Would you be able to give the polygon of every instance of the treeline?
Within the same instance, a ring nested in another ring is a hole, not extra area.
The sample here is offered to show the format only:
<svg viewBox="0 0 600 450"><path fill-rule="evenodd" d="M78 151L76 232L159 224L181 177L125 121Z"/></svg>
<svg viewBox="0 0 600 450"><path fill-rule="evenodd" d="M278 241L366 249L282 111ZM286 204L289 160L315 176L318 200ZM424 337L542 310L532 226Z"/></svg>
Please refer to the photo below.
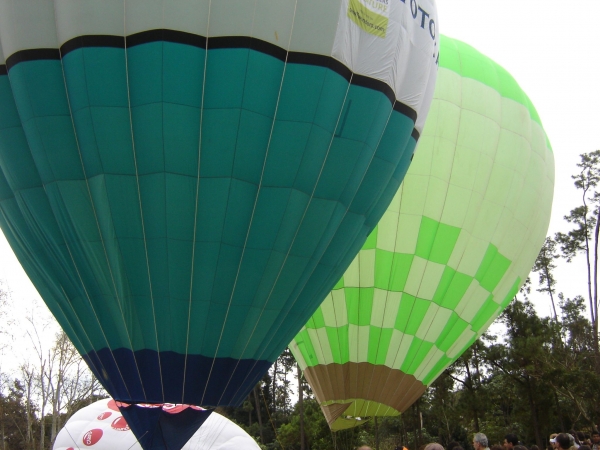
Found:
<svg viewBox="0 0 600 450"><path fill-rule="evenodd" d="M37 331L36 324L31 320L28 332L31 344L31 354L12 355L22 361L17 372L12 374L0 373L0 450L43 450L51 448L56 436L69 417L78 410L107 395L89 370L64 332L58 332L53 342L47 345Z"/></svg>
<svg viewBox="0 0 600 450"><path fill-rule="evenodd" d="M483 431L493 443L501 443L508 432L515 433L526 444L536 444L541 448L546 447L550 433L572 429L592 431L600 420L600 379L594 347L594 334L582 297L558 299L557 309L558 317L539 317L529 299L526 286L500 317L494 329L499 335L488 333L480 339L436 380L424 395L402 416L371 420L361 427L332 434L306 382L301 377L302 405L299 401L298 367L287 349L239 408L219 408L218 412L235 421L267 449L301 449L301 427L306 450L351 449L364 444L383 450L394 449L399 444L415 450L424 444L435 441L445 445L452 441L459 441L464 449L471 449L472 433ZM3 450L49 448L57 430L74 411L96 400L99 393L98 387L78 380L79 388L71 403L58 405L55 397L49 396L45 414L40 414L40 380L29 385L24 373L9 382L4 376L4 388L0 400L0 422ZM63 371L65 386L77 382L72 371ZM56 416L52 413L59 409L63 411ZM61 351L55 344L53 351ZM58 390L55 385L49 392Z"/></svg>

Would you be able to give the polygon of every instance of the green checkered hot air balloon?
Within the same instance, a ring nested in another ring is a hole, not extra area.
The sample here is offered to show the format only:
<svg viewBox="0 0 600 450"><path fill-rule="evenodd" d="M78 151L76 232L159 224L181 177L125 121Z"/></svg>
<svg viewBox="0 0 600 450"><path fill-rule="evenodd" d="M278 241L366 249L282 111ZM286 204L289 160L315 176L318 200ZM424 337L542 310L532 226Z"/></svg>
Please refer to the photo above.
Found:
<svg viewBox="0 0 600 450"><path fill-rule="evenodd" d="M402 185L384 216L344 275L290 346L314 391L332 430L338 430L359 424L358 417L397 415L408 408L437 376L482 334L508 304L527 277L545 237L550 217L554 179L554 162L551 148L535 108L510 74L491 60L466 44L449 38L441 38L440 65L434 100L416 154Z"/></svg>

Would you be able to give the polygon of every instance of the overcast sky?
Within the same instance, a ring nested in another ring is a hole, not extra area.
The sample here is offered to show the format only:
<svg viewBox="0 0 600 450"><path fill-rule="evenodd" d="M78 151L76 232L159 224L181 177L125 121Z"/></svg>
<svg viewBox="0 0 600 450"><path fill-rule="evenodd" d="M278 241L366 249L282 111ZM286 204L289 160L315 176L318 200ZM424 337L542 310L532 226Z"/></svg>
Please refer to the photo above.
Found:
<svg viewBox="0 0 600 450"><path fill-rule="evenodd" d="M444 0L438 2L439 26L442 33L470 44L507 69L530 97L538 112L553 147L557 169L554 205L550 233L568 229L562 218L576 203L579 199L569 176L575 172L579 154L600 149L600 56L597 45L600 40L597 33L600 10L600 0L581 0L573 3L554 0ZM25 314L38 294L26 277L4 238L0 234L0 279L10 291L13 307L10 312L17 319ZM559 289L569 296L586 293L582 261L571 265L561 264L558 273ZM535 300L539 314L550 315L550 304L544 297L538 296ZM23 334L17 324L13 330L16 339ZM19 344L14 344L12 348L19 348Z"/></svg>

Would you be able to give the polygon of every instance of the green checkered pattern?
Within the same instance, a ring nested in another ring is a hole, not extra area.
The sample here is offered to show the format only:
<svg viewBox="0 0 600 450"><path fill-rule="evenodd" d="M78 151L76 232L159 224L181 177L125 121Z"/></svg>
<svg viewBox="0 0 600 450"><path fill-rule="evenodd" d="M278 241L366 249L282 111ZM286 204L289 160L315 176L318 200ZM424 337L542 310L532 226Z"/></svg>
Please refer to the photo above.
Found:
<svg viewBox="0 0 600 450"><path fill-rule="evenodd" d="M458 245L461 230L422 216L414 237L415 253L399 253L387 250L382 227L377 228L338 284L296 338L304 366L333 363L362 362L385 365L415 376L426 384L469 345L476 334L485 329L501 309L508 304L520 286L520 278L513 279L508 291L500 284L511 263L494 245L488 244L483 254L475 244L467 249ZM466 273L458 268L476 267L473 273Z"/></svg>
<svg viewBox="0 0 600 450"><path fill-rule="evenodd" d="M528 98L505 71L466 44L444 37L434 101L414 159L402 185L384 216L342 278L291 344L291 349L303 368L321 364L359 362L385 365L411 375L428 385L479 336L484 332L512 299L528 275L546 234L550 217L554 179L554 163L551 148L536 112Z"/></svg>

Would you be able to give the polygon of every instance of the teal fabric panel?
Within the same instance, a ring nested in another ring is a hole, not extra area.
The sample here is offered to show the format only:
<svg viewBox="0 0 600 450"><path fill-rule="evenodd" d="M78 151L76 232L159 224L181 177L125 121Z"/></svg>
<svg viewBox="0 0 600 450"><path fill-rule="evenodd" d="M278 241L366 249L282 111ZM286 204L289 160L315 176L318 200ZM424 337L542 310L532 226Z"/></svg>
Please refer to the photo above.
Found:
<svg viewBox="0 0 600 450"><path fill-rule="evenodd" d="M61 235L66 241L70 257L77 266L76 274L85 288L85 296L100 296L102 307L93 308L101 323L105 319L123 323L124 319L120 306L120 300L111 287L111 271L108 267L102 251L102 241L98 233L98 229L86 182L82 180L83 170L67 99L65 94L62 67L60 61L33 61L28 64L17 65L11 72L10 79L13 90L31 153L42 177L52 212L58 223ZM128 346L130 342L128 331L121 327L120 332L106 338L116 347ZM80 265L79 261L88 261Z"/></svg>
<svg viewBox="0 0 600 450"><path fill-rule="evenodd" d="M61 268L72 269L72 263L50 207L23 131L7 77L0 77L0 163L2 167L2 180L5 172L10 174L3 187L10 186L17 196L9 195L11 208L4 207L4 222L3 229L17 255L39 292L47 296L49 308L65 320L61 321L67 330L87 331L76 335L86 338L72 337L79 349L91 350L95 341L99 346L105 344L93 323L87 330L80 325L77 315L92 317L93 313L85 302L76 303L76 308L66 301L65 294L70 298L74 299L81 296L80 283L64 272Z"/></svg>
<svg viewBox="0 0 600 450"><path fill-rule="evenodd" d="M241 112L240 108L222 109L213 108L215 109L204 109L202 116L202 123L203 127L202 132L201 155L202 161L200 168L201 183L208 178L228 178L232 175L237 139L237 131L239 127ZM208 195L209 197L216 193L213 191Z"/></svg>
<svg viewBox="0 0 600 450"><path fill-rule="evenodd" d="M397 190L407 170L417 142L410 135L414 124L405 116L393 110L388 124L378 146L375 158L390 159L396 159L397 165L381 195L382 200L369 210L366 223L359 229L353 231L362 236L368 236L387 207ZM346 248L341 255L328 251L326 257L321 260L320 264L333 264L336 259L327 259L331 256L337 256L339 264L343 266L345 262L353 259L364 241L357 239L352 246ZM336 282L339 278L335 278L335 271L331 271L315 269L313 276L320 278L320 291L303 294L318 297L328 295L327 287ZM293 324L286 322L286 326L301 326L309 319L311 310L306 303L297 303L293 308L298 321ZM285 344L279 335L271 339L270 345L274 348ZM265 352L262 356L270 359L277 358L278 354ZM278 317L276 323L283 323L284 317ZM349 211L346 215L353 215ZM291 310L288 314L292 314Z"/></svg>
<svg viewBox="0 0 600 450"><path fill-rule="evenodd" d="M249 182L240 180L233 178L231 182L225 218L223 226L222 240L224 244L241 248L245 243L247 231L249 229L254 207L254 201L258 191L257 185Z"/></svg>
<svg viewBox="0 0 600 450"><path fill-rule="evenodd" d="M345 114L343 107L350 104L346 102L346 97L352 95L348 92L356 87L348 85L347 81L337 73L328 70L325 75L322 88L320 94L319 106L315 114L314 123L331 134L335 134L336 128L340 126L340 119L344 120L342 114ZM378 92L374 96L379 97Z"/></svg>
<svg viewBox="0 0 600 450"><path fill-rule="evenodd" d="M336 136L331 143L323 169L322 175L319 178L315 193L315 197L324 198L341 199L343 193L350 180L353 171L361 152L365 146L364 142L343 138ZM338 183L332 180L342 180Z"/></svg>
<svg viewBox="0 0 600 450"><path fill-rule="evenodd" d="M11 71L11 82L24 128L33 163L47 187L47 206L38 209L56 226L48 234L39 211L34 220L40 236L51 235L54 258L67 273L78 274L67 297L82 299L76 317L97 316L104 327L94 330L93 348L151 350L236 358L275 358L291 330L301 327L353 257L368 234L380 197L398 183L396 167L406 151L413 124L408 118L399 119L383 93L355 85L325 67L287 63L266 54L246 49L205 49L167 42L153 42L124 49L91 47L72 51L61 61L36 61L17 64ZM60 83L31 104L25 96L29 92L37 92L60 79ZM68 167L58 167L56 158L69 158ZM40 79L40 68L49 69L50 79ZM15 124L14 110L5 120ZM64 68L68 97L61 76ZM388 131L391 123L402 131ZM20 139L7 133L10 142Z"/></svg>
<svg viewBox="0 0 600 450"><path fill-rule="evenodd" d="M401 160L393 174L391 181L381 194L381 202L374 204L371 208L365 225L370 232L377 224L381 216L385 211L384 203L389 205L400 185L403 180L409 165L416 146L416 141L411 137L404 154L401 159ZM387 203L382 202L387 201Z"/></svg>
<svg viewBox="0 0 600 450"><path fill-rule="evenodd" d="M87 177L93 177L102 173L121 174L134 174L135 170L132 146L128 91L124 50L109 48L83 48L68 53L63 60L64 71L78 143Z"/></svg>
<svg viewBox="0 0 600 450"><path fill-rule="evenodd" d="M338 124L328 160L324 168L324 174L317 187L316 196L323 197L332 197L348 204L355 193L351 186L358 187L370 162L387 123L392 107L388 100L383 93L362 87L351 85ZM332 186L337 177L341 177L344 182L334 185L343 187L342 192L338 186L336 191ZM362 151L365 146L367 151Z"/></svg>
<svg viewBox="0 0 600 450"><path fill-rule="evenodd" d="M70 220L69 212L74 206L77 199L77 194L85 195L84 188L71 186L65 188L69 196L76 200L62 202L57 186L51 185L46 187L54 214L59 220L63 234L76 244L68 243L70 254L76 266L76 273L85 288L85 296L94 304L94 312L103 328L111 348L131 348L131 335L134 331L126 328L128 322L127 311L123 309L123 300L116 291L111 270L107 267L103 244L99 239L86 239L85 232L86 225L92 226L91 220L84 220L82 216L89 217L90 212L86 211L81 215L82 221Z"/></svg>
<svg viewBox="0 0 600 450"><path fill-rule="evenodd" d="M242 109L253 112L266 117L273 118L278 104L281 84L283 79L284 69L284 62L269 55L254 51L249 51L246 72L242 104Z"/></svg>
<svg viewBox="0 0 600 450"><path fill-rule="evenodd" d="M261 182L263 171L265 157L269 148L273 118L255 112L242 109L237 134L237 138L232 176L235 179L258 186Z"/></svg>
<svg viewBox="0 0 600 450"><path fill-rule="evenodd" d="M78 311L74 311L64 293L69 290L69 284L60 273L60 268L51 259L46 257L44 249L34 235L30 233L27 222L21 213L18 203L12 195L8 196L3 185L0 189L3 199L0 203L0 219L3 232L21 263L31 278L33 283L46 301L50 310L64 326L66 332L74 335L73 342L79 351L88 351L92 349L95 341L100 345L107 343L98 336L94 336L94 328L86 329L76 315L84 311L88 314L92 312L81 307Z"/></svg>
<svg viewBox="0 0 600 450"><path fill-rule="evenodd" d="M72 340L78 351L83 352L89 351L91 347L89 343L83 343L80 337L86 334L82 326L71 313L73 313L65 301L65 297L58 291L55 283L44 273L37 267L29 262L32 261L32 251L37 251L38 249L27 248L22 245L23 241L23 237L17 237L15 228L25 225L18 220L19 208L14 199L0 200L0 223L6 238L14 250L20 262L36 281L42 295L49 300L49 308L61 323L65 323L65 332L71 335L77 336ZM73 323L75 327L70 326Z"/></svg>
<svg viewBox="0 0 600 450"><path fill-rule="evenodd" d="M82 179L83 175L79 154L73 131L73 125L65 90L62 67L59 61L47 60L40 60L17 65L11 70L10 79L12 89L29 145L43 182L47 183L57 180Z"/></svg>
<svg viewBox="0 0 600 450"><path fill-rule="evenodd" d="M310 199L310 195L298 189L292 189L289 196L286 214L280 223L280 224L274 245L274 250L279 253L285 254L292 245L296 236L297 227L300 222L305 211L309 204Z"/></svg>
<svg viewBox="0 0 600 450"><path fill-rule="evenodd" d="M165 104L173 104L195 108L200 108L202 104L205 65L206 53L205 49L177 43L167 42L162 43L164 51L162 56L163 62L163 97Z"/></svg>
<svg viewBox="0 0 600 450"><path fill-rule="evenodd" d="M70 106L73 112L92 107L108 107L128 109L129 103L128 98L127 70L124 49L95 47L93 48L81 48L71 51L63 57L62 62L68 90Z"/></svg>
<svg viewBox="0 0 600 450"><path fill-rule="evenodd" d="M131 112L132 132L135 160L138 175L141 176L164 172L165 162L163 144L163 104L160 100L159 102L136 105L132 103Z"/></svg>
<svg viewBox="0 0 600 450"><path fill-rule="evenodd" d="M199 107L164 102L163 107L163 139L165 166L165 171L168 173L177 174L197 178L198 174L198 160L200 153L200 133L201 111ZM205 155L202 151L203 165L204 163ZM202 116L202 121L206 118Z"/></svg>
<svg viewBox="0 0 600 450"><path fill-rule="evenodd" d="M242 104L245 84L249 50L247 49L221 49L209 52L206 59L206 76L203 106L205 110L218 109L241 108Z"/></svg>
<svg viewBox="0 0 600 450"><path fill-rule="evenodd" d="M127 108L94 106L87 110L83 110L74 114L74 118L78 119L76 125L80 145L87 176L91 177L101 174L135 175L135 162L132 149L132 140L129 111ZM83 120L87 120L87 130L83 128L86 124Z"/></svg>
<svg viewBox="0 0 600 450"><path fill-rule="evenodd" d="M32 188L40 185L41 181L34 163L30 155L27 142L22 128L18 112L14 103L9 81L7 76L0 76L0 163L3 169L4 175L9 186L16 190Z"/></svg>
<svg viewBox="0 0 600 450"><path fill-rule="evenodd" d="M296 191L300 191L307 195L312 195L318 180L321 177L323 165L328 155L331 144L333 133L313 124L307 143L301 164L298 170L296 178L293 186Z"/></svg>
<svg viewBox="0 0 600 450"><path fill-rule="evenodd" d="M302 163L304 152L308 145L312 127L310 123L290 121L285 121L277 120L276 125L274 128L265 163L264 176L262 182L263 186L284 187L290 187L294 186L298 174L298 170ZM289 138L294 135L294 139Z"/></svg>
<svg viewBox="0 0 600 450"><path fill-rule="evenodd" d="M393 111L389 118L385 131L377 148L376 157L397 165L399 160L408 157L407 161L410 162L416 142L412 138L413 144L408 142L412 140L410 134L413 130L414 124L408 117L400 113ZM406 149L403 151L397 151L400 149ZM407 170L406 166L403 170Z"/></svg>
<svg viewBox="0 0 600 450"><path fill-rule="evenodd" d="M248 236L247 247L252 248L268 250L275 248L279 230L288 208L289 201L292 190L290 188L263 186L260 191L256 202L255 217L252 228Z"/></svg>
<svg viewBox="0 0 600 450"><path fill-rule="evenodd" d="M330 112L330 121L338 116L340 111L334 107L343 103L348 83L340 76L332 73L325 68L298 64L289 64L286 68L278 108L278 118L281 122L316 123L316 118L319 107L323 108L323 101L322 97L324 92L326 79L330 74L332 81L327 88L332 88L337 80L337 89L333 90L332 97L337 97L337 102L333 103L332 108L328 111L320 113L326 115Z"/></svg>

